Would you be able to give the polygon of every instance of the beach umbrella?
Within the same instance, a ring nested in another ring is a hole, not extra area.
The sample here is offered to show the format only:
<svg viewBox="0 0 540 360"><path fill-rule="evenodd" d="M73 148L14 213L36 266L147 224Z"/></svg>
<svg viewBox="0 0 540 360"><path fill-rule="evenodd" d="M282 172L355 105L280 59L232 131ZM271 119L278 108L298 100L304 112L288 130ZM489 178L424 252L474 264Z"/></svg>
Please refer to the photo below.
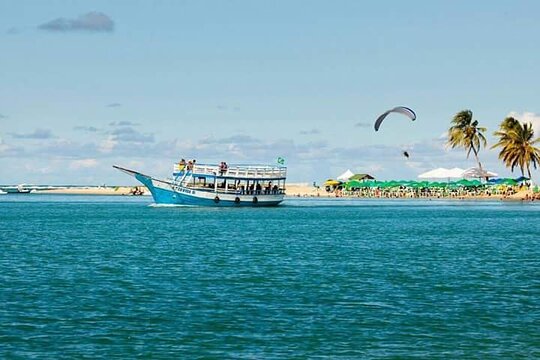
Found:
<svg viewBox="0 0 540 360"><path fill-rule="evenodd" d="M423 179L445 178L448 171L448 169L444 168L437 168L432 170L431 170L418 175L418 178Z"/></svg>
<svg viewBox="0 0 540 360"><path fill-rule="evenodd" d="M372 188L377 187L380 182L374 181L366 181L362 183L367 187Z"/></svg>
<svg viewBox="0 0 540 360"><path fill-rule="evenodd" d="M476 167L472 167L467 169L463 172L462 177L467 178L489 178L498 176L498 174L484 169L480 170L480 169Z"/></svg>
<svg viewBox="0 0 540 360"><path fill-rule="evenodd" d="M453 179L462 178L463 169L457 168L450 169L444 168L437 168L435 169L434 169L418 175L418 178L423 179Z"/></svg>
<svg viewBox="0 0 540 360"><path fill-rule="evenodd" d="M329 180L325 181L324 186L336 186L341 184L341 182L336 180L331 179L327 179Z"/></svg>
<svg viewBox="0 0 540 360"><path fill-rule="evenodd" d="M466 179L461 179L463 180L456 181L452 183L458 186L466 186L464 187L470 186L470 181Z"/></svg>
<svg viewBox="0 0 540 360"><path fill-rule="evenodd" d="M356 188L361 187L361 186L363 183L357 180L351 180L346 183L345 182L345 187L348 188Z"/></svg>
<svg viewBox="0 0 540 360"><path fill-rule="evenodd" d="M449 169L449 178L456 178L456 179L464 177L463 176L463 174L465 170L461 168L455 167L451 169Z"/></svg>
<svg viewBox="0 0 540 360"><path fill-rule="evenodd" d="M516 180L509 178L504 178L506 179L502 179L502 182L501 180L500 184L507 185L517 185L518 182Z"/></svg>
<svg viewBox="0 0 540 360"><path fill-rule="evenodd" d="M524 176L521 176L519 177L515 179L513 179L517 182L521 182L530 180L530 179Z"/></svg>

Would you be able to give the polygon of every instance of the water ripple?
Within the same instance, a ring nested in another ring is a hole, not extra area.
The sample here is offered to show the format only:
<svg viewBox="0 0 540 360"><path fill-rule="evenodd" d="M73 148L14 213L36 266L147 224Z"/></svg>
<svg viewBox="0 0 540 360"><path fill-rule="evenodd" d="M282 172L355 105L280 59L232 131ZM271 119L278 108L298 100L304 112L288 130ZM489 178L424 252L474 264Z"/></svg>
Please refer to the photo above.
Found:
<svg viewBox="0 0 540 360"><path fill-rule="evenodd" d="M286 206L270 209L223 209L151 207L144 200L121 200L43 197L41 201L4 201L0 209L0 305L0 358L240 358L390 358L415 357L438 358L540 358L540 288L539 207L514 204L361 201L293 200Z"/></svg>

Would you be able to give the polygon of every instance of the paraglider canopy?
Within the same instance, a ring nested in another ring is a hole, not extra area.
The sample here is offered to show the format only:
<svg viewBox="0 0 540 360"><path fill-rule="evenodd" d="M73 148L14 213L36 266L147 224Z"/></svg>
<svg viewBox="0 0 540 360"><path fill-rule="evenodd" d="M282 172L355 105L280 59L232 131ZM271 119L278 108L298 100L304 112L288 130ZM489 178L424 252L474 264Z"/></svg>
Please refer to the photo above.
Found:
<svg viewBox="0 0 540 360"><path fill-rule="evenodd" d="M378 131L380 126L385 118L391 113L398 113L404 115L408 117L413 121L416 119L416 115L414 111L411 109L407 107L402 106L398 106L385 112L379 116L375 122L374 127L375 131Z"/></svg>

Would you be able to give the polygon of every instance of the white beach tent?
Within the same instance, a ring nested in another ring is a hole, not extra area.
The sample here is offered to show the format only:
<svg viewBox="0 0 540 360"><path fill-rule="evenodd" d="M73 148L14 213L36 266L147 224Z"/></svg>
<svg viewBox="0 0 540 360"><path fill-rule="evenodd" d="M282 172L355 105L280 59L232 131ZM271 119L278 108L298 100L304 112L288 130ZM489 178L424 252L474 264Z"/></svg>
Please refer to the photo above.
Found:
<svg viewBox="0 0 540 360"><path fill-rule="evenodd" d="M449 179L462 178L462 174L464 170L459 168L448 169L446 168L438 168L434 169L418 175L418 178L425 179Z"/></svg>
<svg viewBox="0 0 540 360"><path fill-rule="evenodd" d="M462 177L467 178L487 178L496 177L499 175L498 174L484 169L480 170L480 169L476 167L472 167L463 171Z"/></svg>
<svg viewBox="0 0 540 360"><path fill-rule="evenodd" d="M344 182L348 181L350 177L351 177L355 174L349 169L348 170L344 172L344 173L337 177L337 180Z"/></svg>
<svg viewBox="0 0 540 360"><path fill-rule="evenodd" d="M455 167L451 169L450 168L449 172L451 176L449 177L452 178L463 178L463 174L465 170L461 168Z"/></svg>

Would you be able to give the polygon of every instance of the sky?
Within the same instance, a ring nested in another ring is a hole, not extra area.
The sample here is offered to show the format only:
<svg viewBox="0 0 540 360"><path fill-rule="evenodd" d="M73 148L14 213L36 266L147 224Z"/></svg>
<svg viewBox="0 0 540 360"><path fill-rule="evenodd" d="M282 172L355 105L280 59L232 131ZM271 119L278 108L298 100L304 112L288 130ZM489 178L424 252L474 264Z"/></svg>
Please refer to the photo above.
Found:
<svg viewBox="0 0 540 360"><path fill-rule="evenodd" d="M289 182L322 182L349 169L356 173L369 173L380 179L415 179L419 173L438 167L473 167L476 163L463 150L447 148L445 135L454 113L469 108L481 125L487 127L488 148L479 151L483 166L504 176L516 176L497 159L498 151L488 147L496 142L492 135L508 114L532 123L540 136L540 20L540 1L241 1L232 0L212 1L50 1L0 0L0 184L131 184L135 181L111 167L116 164L159 177L170 176L174 161L195 158L200 163L218 162L275 164L278 157L285 157ZM414 123L396 114L388 117L377 133L372 125L379 114L395 106L407 106L415 110L418 119ZM533 178L540 179L540 171L534 171ZM405 149L410 155L409 160L401 154Z"/></svg>

